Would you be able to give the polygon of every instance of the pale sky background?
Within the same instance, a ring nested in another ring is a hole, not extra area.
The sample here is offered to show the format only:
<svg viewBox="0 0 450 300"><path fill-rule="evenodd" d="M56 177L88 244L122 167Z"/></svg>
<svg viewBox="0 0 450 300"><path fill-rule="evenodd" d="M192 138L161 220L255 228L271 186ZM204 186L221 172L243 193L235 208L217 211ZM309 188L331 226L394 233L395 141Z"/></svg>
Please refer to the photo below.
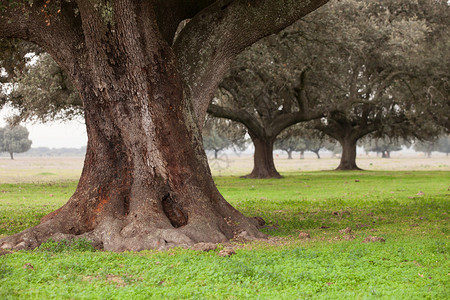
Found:
<svg viewBox="0 0 450 300"><path fill-rule="evenodd" d="M57 148L61 148L65 147L70 148L79 148L87 144L87 137L85 127L83 120L71 120L73 121L61 122L49 122L44 124L29 122L21 124L27 128L29 132L29 138L32 142L32 148L42 147ZM6 126L5 117L11 115L11 110L5 108L0 111L0 127Z"/></svg>

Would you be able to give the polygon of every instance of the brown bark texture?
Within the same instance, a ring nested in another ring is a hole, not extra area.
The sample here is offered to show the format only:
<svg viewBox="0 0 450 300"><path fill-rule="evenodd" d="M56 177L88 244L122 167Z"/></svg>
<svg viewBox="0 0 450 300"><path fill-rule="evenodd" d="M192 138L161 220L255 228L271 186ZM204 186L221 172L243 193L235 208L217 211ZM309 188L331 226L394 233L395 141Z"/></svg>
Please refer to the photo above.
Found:
<svg viewBox="0 0 450 300"><path fill-rule="evenodd" d="M252 172L244 177L247 178L258 178L262 179L267 178L281 178L281 176L276 169L273 158L273 146L275 138L265 138L257 137L251 134L250 134L255 148L254 157L254 166Z"/></svg>
<svg viewBox="0 0 450 300"><path fill-rule="evenodd" d="M342 148L342 152L339 166L335 169L338 170L362 170L357 166L356 161L357 139L352 138L347 136L346 136L338 141L341 143Z"/></svg>
<svg viewBox="0 0 450 300"><path fill-rule="evenodd" d="M202 145L198 116L205 115L207 105L196 103L185 77L192 75L186 61L180 62L182 46L173 47L171 43L176 29L154 6L162 1L110 0L111 7L96 6L90 1L61 2L57 16L50 15L40 1L31 7L26 0L22 5L11 6L2 0L4 14L0 18L0 37L16 37L35 42L49 52L71 77L83 100L88 138L87 151L82 174L75 193L64 206L44 217L39 225L12 236L0 240L0 248L33 249L49 238L56 240L85 237L97 247L113 251L137 251L147 249L164 249L176 246L189 246L199 242L224 242L237 236L244 236L250 239L265 237L258 229L261 224L257 219L244 216L225 201L214 184ZM303 12L286 18L256 34L256 24L252 24L251 30L229 31L220 42L239 43L238 49L216 49L214 61L219 72L210 77L213 68L199 58L191 66L195 73L196 85L208 86L206 93L220 82L222 69L227 67L228 61L244 47L265 35L279 30L326 1L312 1L313 4L303 5ZM241 12L232 19L237 27L245 15L246 1L215 1L185 2L168 1L163 4L179 10L170 10L174 23L204 13L204 19L214 16L215 20L206 31L220 33L223 18L228 19L230 11ZM208 24L199 16L182 36L191 37L194 46L199 41L195 34L211 42L201 32ZM238 38L241 34L250 36L243 41ZM203 112L196 114L197 107L205 107ZM262 5L256 5L255 9L270 9ZM184 9L183 4L193 10Z"/></svg>

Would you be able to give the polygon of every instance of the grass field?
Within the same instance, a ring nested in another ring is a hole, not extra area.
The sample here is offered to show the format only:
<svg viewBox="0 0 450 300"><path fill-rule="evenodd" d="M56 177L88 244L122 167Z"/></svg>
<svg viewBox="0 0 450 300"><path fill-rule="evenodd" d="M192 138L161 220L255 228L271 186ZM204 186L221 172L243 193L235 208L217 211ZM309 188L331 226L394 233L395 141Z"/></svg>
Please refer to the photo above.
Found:
<svg viewBox="0 0 450 300"><path fill-rule="evenodd" d="M449 234L450 193L450 173L441 165L449 165L447 160L431 169L421 167L419 172L407 167L405 171L378 171L342 172L327 171L283 172L284 178L273 180L252 180L229 176L215 177L216 185L230 203L249 216L261 216L268 222L263 231L271 237L267 240L243 244L238 242L221 245L213 252L201 252L185 249L174 249L165 252L147 251L136 253L114 253L95 251L84 240L69 244L48 243L33 251L22 251L0 256L0 299L180 299L184 298L207 299L303 299L307 298L328 299L448 299L450 293ZM64 204L76 186L76 181L68 179L61 181L57 175L51 180L20 180L20 173L17 181L0 184L0 237L12 234L38 223L42 216ZM232 247L237 254L228 257L218 257L219 250ZM58 173L48 171L44 166L38 173ZM364 243L371 238L378 241Z"/></svg>

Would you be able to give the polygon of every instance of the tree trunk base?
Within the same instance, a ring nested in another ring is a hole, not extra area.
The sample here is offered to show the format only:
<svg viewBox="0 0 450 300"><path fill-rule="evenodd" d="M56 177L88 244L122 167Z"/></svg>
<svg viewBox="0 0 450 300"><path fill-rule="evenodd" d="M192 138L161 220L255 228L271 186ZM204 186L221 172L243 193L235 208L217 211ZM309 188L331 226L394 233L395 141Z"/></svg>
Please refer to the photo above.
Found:
<svg viewBox="0 0 450 300"><path fill-rule="evenodd" d="M357 170L363 171L363 169L362 169L357 166L339 166L334 170L342 170L346 171Z"/></svg>
<svg viewBox="0 0 450 300"><path fill-rule="evenodd" d="M90 241L93 246L97 249L116 252L131 251L140 251L150 249L164 250L175 247L190 247L199 242L210 243L221 243L226 242L231 239L237 238L249 240L262 239L266 238L266 235L258 231L252 230L243 226L233 226L233 236L229 237L220 230L213 228L208 224L203 224L203 230L199 231L197 227L191 226L187 226L183 229L171 228L158 228L150 226L144 226L140 223L129 224L123 228L123 222L110 220L110 222L106 222L94 230L78 235L63 232L55 222L50 221L28 229L20 233L5 238L0 241L0 249L25 250L30 250L35 248L49 239L56 241L69 240L76 238L84 238ZM253 224L251 227L256 228L261 226ZM256 219L249 221L252 223L257 223Z"/></svg>
<svg viewBox="0 0 450 300"><path fill-rule="evenodd" d="M175 247L190 247L199 242L212 243L222 243L234 238L250 240L267 238L259 229L264 225L264 221L257 217L246 217L227 204L222 211L206 217L202 216L192 216L187 224L177 227L169 223L167 224L157 222L147 214L134 214L121 218L114 216L106 217L91 230L81 232L80 225L70 221L69 210L64 207L44 217L42 223L17 234L4 238L0 240L0 249L29 250L37 247L51 238L56 241L84 238L90 241L95 248L113 252L134 251L140 251L150 249L164 250Z"/></svg>
<svg viewBox="0 0 450 300"><path fill-rule="evenodd" d="M284 177L279 174L280 173L272 174L258 174L250 173L250 174L242 176L239 178L257 179L280 179Z"/></svg>

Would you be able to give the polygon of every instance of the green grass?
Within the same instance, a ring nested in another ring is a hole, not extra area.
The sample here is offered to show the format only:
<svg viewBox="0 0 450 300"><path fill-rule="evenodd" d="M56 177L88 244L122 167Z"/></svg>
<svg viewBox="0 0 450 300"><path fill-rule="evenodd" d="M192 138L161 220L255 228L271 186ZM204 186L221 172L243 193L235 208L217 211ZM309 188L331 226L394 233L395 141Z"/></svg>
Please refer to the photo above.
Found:
<svg viewBox="0 0 450 300"><path fill-rule="evenodd" d="M75 190L77 182L61 182L59 183L31 184L32 183L9 184L0 184L0 237L13 234L35 225L39 224L40 219L44 216L60 207L68 200L70 196Z"/></svg>
<svg viewBox="0 0 450 300"><path fill-rule="evenodd" d="M114 253L95 251L82 241L59 244L50 241L34 251L20 251L0 257L0 299L178 299L183 298L206 299L308 299L446 299L450 293L448 250L450 198L450 177L448 172L366 172L315 172L288 174L281 180L253 180L230 177L215 178L218 187L230 203L246 214L262 216L269 224L264 230L272 236L269 242L256 242L245 244L232 244L237 254L230 257L221 257L216 254L225 244L215 251L206 253L183 249L174 249L166 252L146 251L138 253ZM55 184L26 184L0 185L0 234L8 235L38 223L41 217L64 203L76 187L76 182ZM369 235L383 237L385 242L361 243ZM353 240L346 240L340 230L347 227L352 227ZM311 239L298 239L299 232L309 232Z"/></svg>

